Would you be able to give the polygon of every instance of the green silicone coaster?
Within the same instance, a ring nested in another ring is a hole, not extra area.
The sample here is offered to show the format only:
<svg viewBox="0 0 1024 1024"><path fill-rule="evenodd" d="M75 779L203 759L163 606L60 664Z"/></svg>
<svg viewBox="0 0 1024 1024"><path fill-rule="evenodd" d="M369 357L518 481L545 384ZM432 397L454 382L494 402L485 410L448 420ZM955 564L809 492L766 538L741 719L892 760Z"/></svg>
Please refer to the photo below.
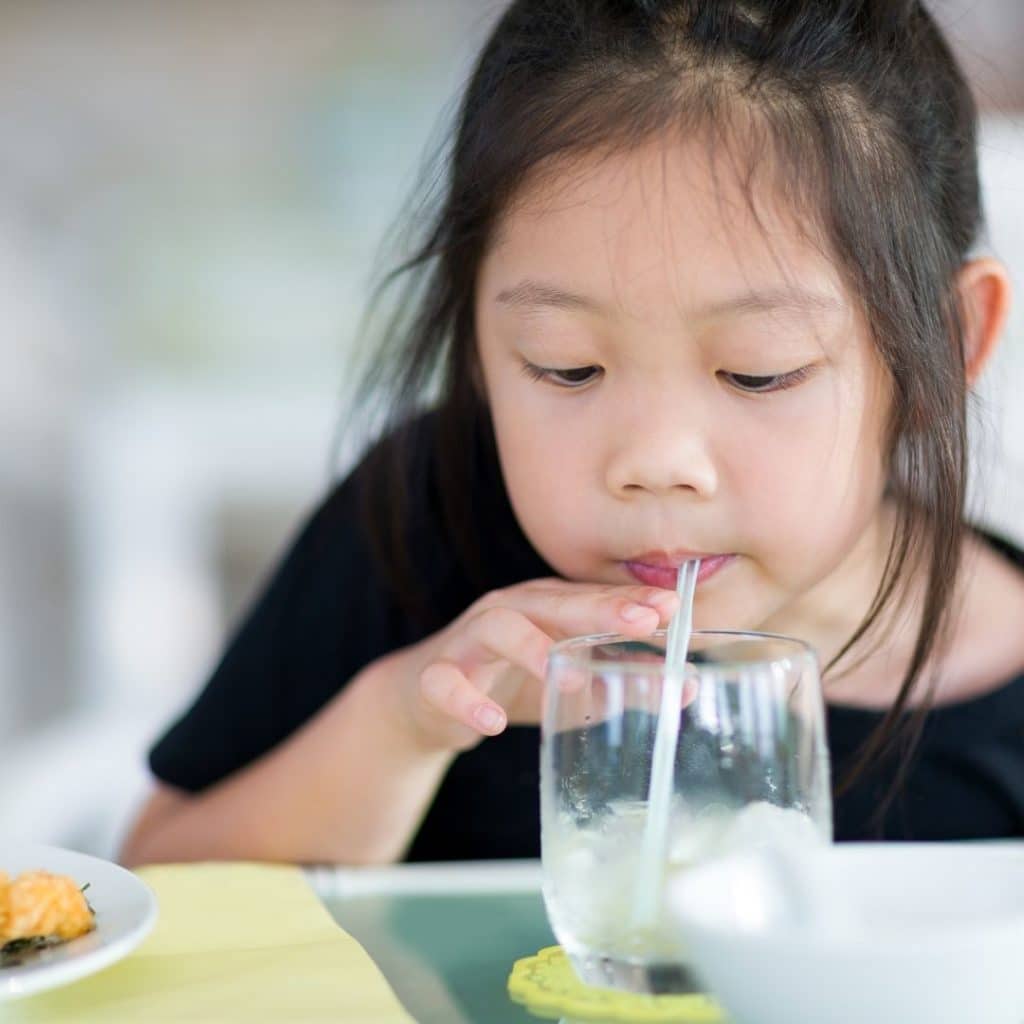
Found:
<svg viewBox="0 0 1024 1024"><path fill-rule="evenodd" d="M576 1018L591 1022L620 1022L628 1024L725 1024L726 1019L722 1010L710 997L701 994L663 995L647 995L587 986L579 980L564 950L558 945L540 950L537 954L516 961L508 980L508 990L511 998L536 1016L549 1019Z"/></svg>

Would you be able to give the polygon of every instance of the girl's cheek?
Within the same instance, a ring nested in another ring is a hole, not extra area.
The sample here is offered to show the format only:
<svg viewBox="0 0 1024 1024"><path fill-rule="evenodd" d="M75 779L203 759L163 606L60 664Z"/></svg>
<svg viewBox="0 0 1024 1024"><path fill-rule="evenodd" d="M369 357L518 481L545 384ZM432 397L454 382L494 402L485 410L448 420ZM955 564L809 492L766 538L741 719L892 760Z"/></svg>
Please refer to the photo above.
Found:
<svg viewBox="0 0 1024 1024"><path fill-rule="evenodd" d="M838 534L844 532L842 502L838 500L836 482L812 445L795 444L774 450L762 445L737 454L740 471L729 474L740 492L735 495L737 507L742 510L742 541L749 545L753 554L774 571L786 576L800 575L821 557L831 558Z"/></svg>

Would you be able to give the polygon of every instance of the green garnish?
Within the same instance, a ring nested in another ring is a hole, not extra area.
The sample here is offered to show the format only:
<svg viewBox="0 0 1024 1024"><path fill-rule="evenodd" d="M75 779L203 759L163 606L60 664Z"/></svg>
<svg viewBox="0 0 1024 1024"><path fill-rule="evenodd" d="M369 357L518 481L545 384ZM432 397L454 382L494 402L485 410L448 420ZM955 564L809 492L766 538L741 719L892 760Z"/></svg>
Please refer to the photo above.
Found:
<svg viewBox="0 0 1024 1024"><path fill-rule="evenodd" d="M61 940L55 936L34 936L36 937L20 938L12 940L0 947L0 967L11 967L20 965L23 961L24 956L60 944Z"/></svg>

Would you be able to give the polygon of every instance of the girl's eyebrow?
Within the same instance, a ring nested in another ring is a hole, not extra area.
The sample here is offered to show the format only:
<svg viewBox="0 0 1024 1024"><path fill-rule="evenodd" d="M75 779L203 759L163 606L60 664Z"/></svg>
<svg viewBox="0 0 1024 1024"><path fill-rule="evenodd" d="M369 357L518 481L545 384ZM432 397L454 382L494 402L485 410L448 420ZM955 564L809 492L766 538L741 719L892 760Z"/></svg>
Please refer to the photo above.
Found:
<svg viewBox="0 0 1024 1024"><path fill-rule="evenodd" d="M797 287L786 287L758 291L754 290L711 303L696 310L693 315L698 319L709 319L726 315L739 315L781 311L801 313L836 313L845 311L844 303L834 293L811 291Z"/></svg>
<svg viewBox="0 0 1024 1024"><path fill-rule="evenodd" d="M845 311L844 304L836 295L825 292L810 291L796 286L763 290L752 290L709 303L690 312L689 316L697 320L713 319L728 315L743 315L782 311L802 313L832 313ZM544 308L604 314L608 312L605 306L597 300L582 294L572 292L550 283L525 278L514 286L500 291L494 299L497 303L528 312Z"/></svg>
<svg viewBox="0 0 1024 1024"><path fill-rule="evenodd" d="M514 286L500 291L495 299L496 303L527 311L543 308L602 313L604 307L595 300L583 295L570 292L552 284L528 279L524 279Z"/></svg>

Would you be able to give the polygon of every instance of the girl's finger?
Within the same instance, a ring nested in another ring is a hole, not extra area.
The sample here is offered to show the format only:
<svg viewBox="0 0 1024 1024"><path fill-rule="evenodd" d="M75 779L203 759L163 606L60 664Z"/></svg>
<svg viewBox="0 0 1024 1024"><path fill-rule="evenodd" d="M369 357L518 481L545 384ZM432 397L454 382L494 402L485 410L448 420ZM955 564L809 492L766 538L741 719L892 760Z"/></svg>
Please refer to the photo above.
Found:
<svg viewBox="0 0 1024 1024"><path fill-rule="evenodd" d="M458 665L450 661L437 661L427 666L420 675L419 684L420 693L425 703L435 711L464 725L478 734L493 736L503 731L507 723L507 717L501 706L489 699L472 684Z"/></svg>
<svg viewBox="0 0 1024 1024"><path fill-rule="evenodd" d="M544 679L548 654L553 642L551 637L519 610L505 607L492 607L480 611L471 617L455 635L445 649L445 657L457 662L464 672L471 673L476 666L499 660L507 662L540 680Z"/></svg>
<svg viewBox="0 0 1024 1024"><path fill-rule="evenodd" d="M676 593L657 588L638 586L599 586L584 584L563 583L559 586L545 581L536 585L528 584L492 595L493 603L506 602L524 615L550 636L557 639L593 633L611 632L640 637L647 636L670 621L678 606Z"/></svg>

